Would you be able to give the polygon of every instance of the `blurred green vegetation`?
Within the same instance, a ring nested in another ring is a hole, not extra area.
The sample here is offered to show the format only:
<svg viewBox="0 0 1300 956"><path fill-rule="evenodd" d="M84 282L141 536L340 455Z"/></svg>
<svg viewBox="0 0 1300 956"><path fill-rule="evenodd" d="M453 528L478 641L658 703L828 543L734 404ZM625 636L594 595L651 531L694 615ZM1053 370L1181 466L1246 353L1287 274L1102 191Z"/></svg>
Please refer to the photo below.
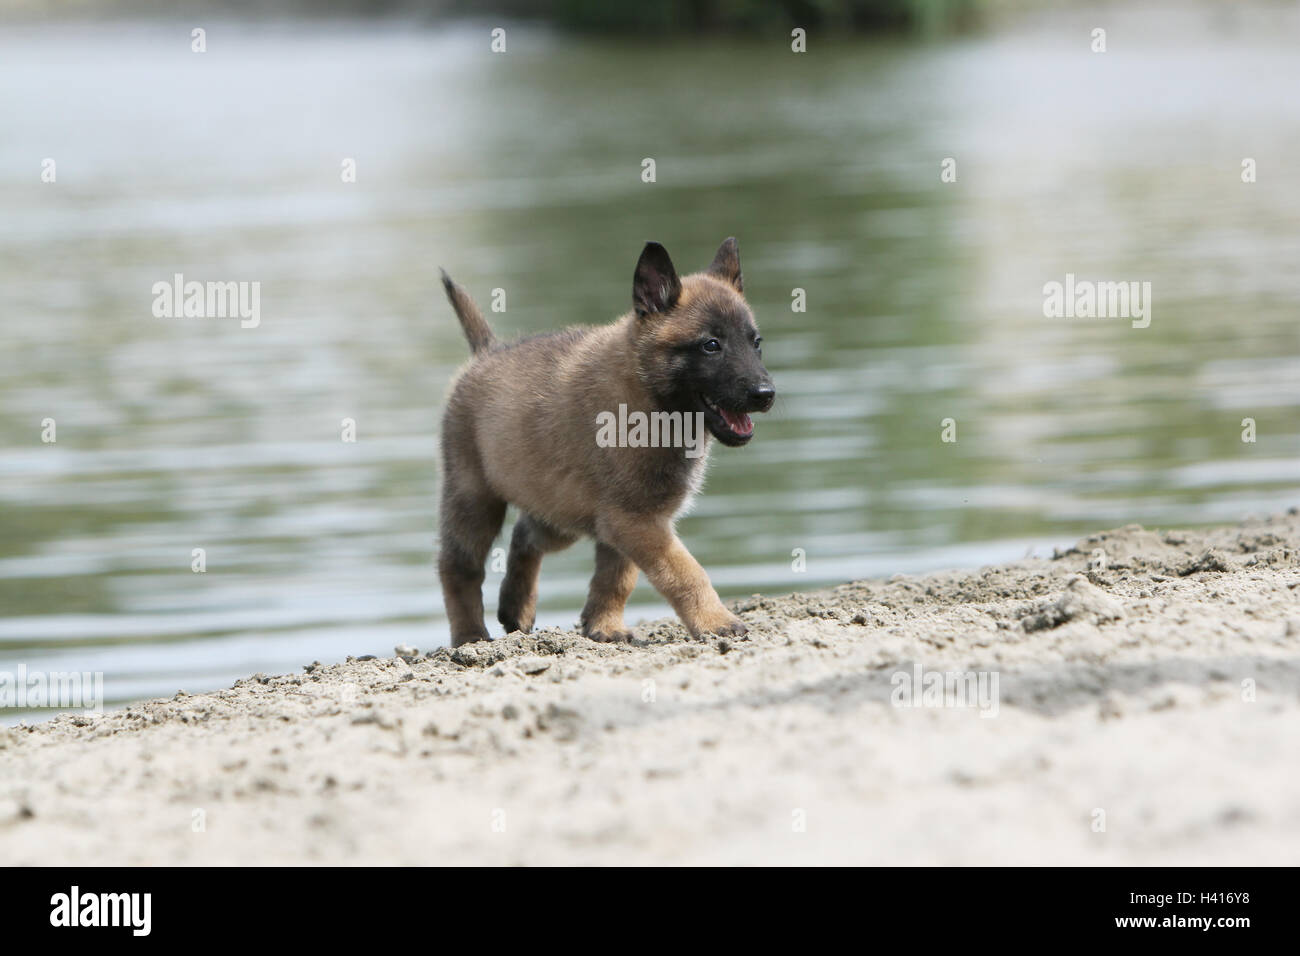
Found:
<svg viewBox="0 0 1300 956"><path fill-rule="evenodd" d="M465 11L485 12L485 7L544 19L571 30L614 33L768 33L801 27L810 30L833 30L840 33L894 31L930 34L956 32L976 24L982 5L978 0L644 0L626 4L592 0L505 0L497 4L464 4Z"/></svg>
<svg viewBox="0 0 1300 956"><path fill-rule="evenodd" d="M67 0L52 6L37 0L0 0L0 13L37 18L204 14L249 19L296 17L394 18L407 17L430 20L496 17L547 23L569 32L647 37L691 35L748 35L786 33L795 28L839 35L881 33L944 35L967 31L1008 5L1033 5L1034 0L639 0L630 4L601 0L214 0L172 0L164 6L155 0Z"/></svg>

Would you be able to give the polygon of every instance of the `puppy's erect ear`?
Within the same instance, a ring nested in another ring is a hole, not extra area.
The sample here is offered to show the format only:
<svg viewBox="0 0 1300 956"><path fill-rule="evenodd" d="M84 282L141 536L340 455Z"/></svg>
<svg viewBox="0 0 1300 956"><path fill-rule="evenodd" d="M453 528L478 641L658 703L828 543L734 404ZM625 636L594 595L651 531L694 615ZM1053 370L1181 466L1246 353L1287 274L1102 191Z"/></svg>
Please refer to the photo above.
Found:
<svg viewBox="0 0 1300 956"><path fill-rule="evenodd" d="M723 241L713 260L706 273L731 284L738 292L743 290L743 285L737 240L732 236Z"/></svg>
<svg viewBox="0 0 1300 956"><path fill-rule="evenodd" d="M681 284L675 269L665 248L658 242L648 241L643 249L634 274L633 301L637 316L669 311L677 302L681 293Z"/></svg>

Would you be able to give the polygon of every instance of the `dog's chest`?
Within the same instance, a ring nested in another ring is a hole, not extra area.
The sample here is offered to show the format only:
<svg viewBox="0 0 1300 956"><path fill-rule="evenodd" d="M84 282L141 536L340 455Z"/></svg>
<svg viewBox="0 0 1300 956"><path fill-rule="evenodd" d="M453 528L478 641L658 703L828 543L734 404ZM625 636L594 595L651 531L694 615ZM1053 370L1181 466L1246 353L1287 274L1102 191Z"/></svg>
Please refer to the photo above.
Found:
<svg viewBox="0 0 1300 956"><path fill-rule="evenodd" d="M675 519L689 512L697 495L703 490L708 466L707 447L703 454L695 458L678 458L660 471L652 485L659 490L659 501L647 502L660 512L670 512Z"/></svg>
<svg viewBox="0 0 1300 956"><path fill-rule="evenodd" d="M675 516L687 513L694 497L702 490L706 476L711 442L706 437L703 442L688 448L666 446L611 449L607 461L611 466L604 476L607 489L613 491L621 507L633 512Z"/></svg>
<svg viewBox="0 0 1300 956"><path fill-rule="evenodd" d="M695 498L703 489L707 472L709 458L706 449L705 453L697 459L692 460L691 465L685 477L685 487L682 498L674 514L675 518L687 514L693 506Z"/></svg>

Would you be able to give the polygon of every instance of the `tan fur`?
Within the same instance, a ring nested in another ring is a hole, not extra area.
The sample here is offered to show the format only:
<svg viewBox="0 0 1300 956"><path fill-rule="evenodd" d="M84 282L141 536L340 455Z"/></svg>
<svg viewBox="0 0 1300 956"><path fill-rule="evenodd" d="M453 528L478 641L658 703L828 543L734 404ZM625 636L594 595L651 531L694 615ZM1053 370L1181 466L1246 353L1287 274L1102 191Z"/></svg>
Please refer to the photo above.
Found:
<svg viewBox="0 0 1300 956"><path fill-rule="evenodd" d="M642 317L630 312L606 326L578 328L483 349L457 374L447 403L442 438L443 476L439 566L454 645L486 637L481 596L484 561L503 520L507 501L523 511L513 533L498 615L507 630L529 630L534 622L541 556L566 547L583 535L597 539L596 569L581 620L584 634L599 640L625 640L624 607L641 569L694 635L744 633L744 624L722 605L707 576L676 535L673 523L701 482L707 457L687 460L681 448L601 448L595 440L597 415L625 404L630 410L656 407L645 383L653 381L667 345L695 336L705 310L739 291L709 274L685 276L678 305L647 333Z"/></svg>

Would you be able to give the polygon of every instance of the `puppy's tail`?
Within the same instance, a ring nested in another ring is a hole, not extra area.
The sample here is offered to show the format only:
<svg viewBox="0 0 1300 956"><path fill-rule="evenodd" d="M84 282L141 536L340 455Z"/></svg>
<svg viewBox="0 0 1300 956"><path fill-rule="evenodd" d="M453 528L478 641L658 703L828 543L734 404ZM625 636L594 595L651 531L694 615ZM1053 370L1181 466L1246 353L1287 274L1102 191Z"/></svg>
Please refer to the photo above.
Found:
<svg viewBox="0 0 1300 956"><path fill-rule="evenodd" d="M489 325L479 309L464 288L452 280L445 270L440 270L446 294L461 324L473 353L478 354L491 348L497 341Z"/></svg>

